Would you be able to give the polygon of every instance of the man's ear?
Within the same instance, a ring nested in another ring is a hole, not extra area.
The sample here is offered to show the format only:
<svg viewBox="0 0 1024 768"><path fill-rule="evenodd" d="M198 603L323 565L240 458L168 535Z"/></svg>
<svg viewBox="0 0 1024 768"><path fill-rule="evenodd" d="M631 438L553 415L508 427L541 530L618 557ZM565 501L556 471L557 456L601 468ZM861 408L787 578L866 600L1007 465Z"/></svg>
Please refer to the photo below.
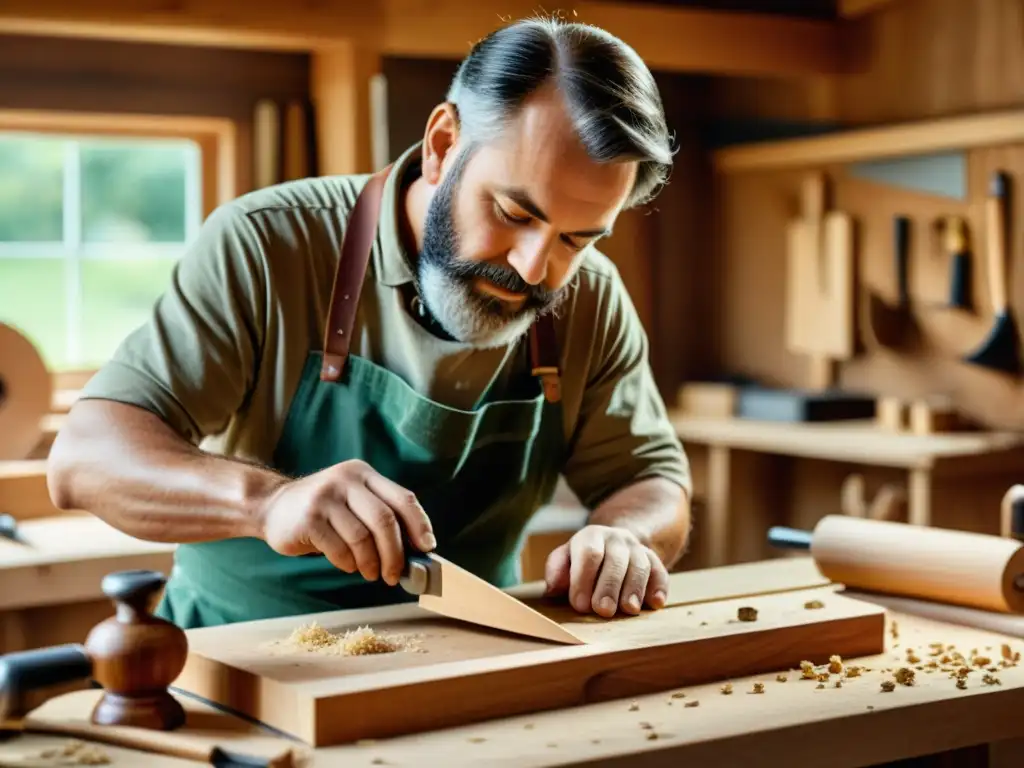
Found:
<svg viewBox="0 0 1024 768"><path fill-rule="evenodd" d="M433 108L427 122L423 143L421 167L422 176L430 185L437 185L441 180L446 160L454 156L454 149L459 137L459 123L457 111L453 104L445 102Z"/></svg>

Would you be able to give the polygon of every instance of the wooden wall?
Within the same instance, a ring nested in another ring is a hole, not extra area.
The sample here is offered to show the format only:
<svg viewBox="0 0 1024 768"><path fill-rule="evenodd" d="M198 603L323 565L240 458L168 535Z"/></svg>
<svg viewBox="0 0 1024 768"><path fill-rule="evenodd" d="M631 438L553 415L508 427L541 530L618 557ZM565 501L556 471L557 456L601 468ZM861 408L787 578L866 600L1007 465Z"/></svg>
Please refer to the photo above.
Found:
<svg viewBox="0 0 1024 768"><path fill-rule="evenodd" d="M24 36L0 36L0 107L7 109L44 110L227 117L237 124L238 189L250 189L252 158L251 128L253 107L260 98L303 99L309 93L309 56L302 54L269 52L65 38L53 39Z"/></svg>
<svg viewBox="0 0 1024 768"><path fill-rule="evenodd" d="M716 80L712 85L711 108L716 117L769 126L785 123L862 125L931 118L1024 105L1024 3L1015 0L901 0L870 16L848 23L844 43L851 73L833 80L795 83ZM905 396L950 395L967 414L994 428L1024 428L1024 390L1018 380L964 364L958 359L980 343L992 322L983 249L983 201L990 171L1000 167L1014 174L1018 189L1024 176L1024 146L970 153L970 199L963 203L894 192L842 178L841 168L830 169L837 182L837 204L854 215L858 225L860 276L887 297L895 292L891 245L891 215L902 211L914 218L916 241L911 263L911 297L926 305L939 304L948 290L948 265L938 254L928 227L935 215L960 212L968 217L974 237L973 279L978 315L959 317L932 311L920 315L926 338L925 348L912 356L867 350L841 368L841 382L848 386ZM742 372L782 386L806 384L807 362L784 349L785 265L784 224L797 210L800 169L789 172L742 174L715 179L715 200L719 218L715 228L713 291L721 322L712 365L719 372ZM1024 307L1024 251L1019 224L1024 213L1018 193L1011 231L1010 297L1018 309Z"/></svg>

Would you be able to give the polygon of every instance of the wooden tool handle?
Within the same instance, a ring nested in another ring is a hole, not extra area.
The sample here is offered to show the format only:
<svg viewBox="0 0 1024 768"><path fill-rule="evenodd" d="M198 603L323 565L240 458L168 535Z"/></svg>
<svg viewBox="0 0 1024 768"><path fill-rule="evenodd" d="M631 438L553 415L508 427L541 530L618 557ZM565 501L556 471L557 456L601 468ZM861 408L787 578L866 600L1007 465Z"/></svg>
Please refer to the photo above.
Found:
<svg viewBox="0 0 1024 768"><path fill-rule="evenodd" d="M28 693L70 682L86 679L91 676L93 667L92 661L84 646L76 643L12 653L0 657L0 721L25 714L22 710Z"/></svg>
<svg viewBox="0 0 1024 768"><path fill-rule="evenodd" d="M1020 542L1002 537L877 520L830 515L820 520L813 533L811 553L819 569L825 577L854 589L907 596L1005 613L1024 613L1024 548Z"/></svg>
<svg viewBox="0 0 1024 768"><path fill-rule="evenodd" d="M992 307L997 314L1007 309L1007 270L1005 232L1006 222L1006 205L1009 185L1007 175L999 171L992 176L989 196L986 201L986 236L987 244L986 251Z"/></svg>

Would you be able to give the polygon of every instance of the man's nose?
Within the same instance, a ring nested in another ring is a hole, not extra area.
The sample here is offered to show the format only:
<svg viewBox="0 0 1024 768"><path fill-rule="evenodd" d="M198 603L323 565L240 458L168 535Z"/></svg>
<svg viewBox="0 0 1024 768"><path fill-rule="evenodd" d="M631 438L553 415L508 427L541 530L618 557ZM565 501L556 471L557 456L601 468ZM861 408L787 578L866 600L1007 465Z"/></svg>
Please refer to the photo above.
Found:
<svg viewBox="0 0 1024 768"><path fill-rule="evenodd" d="M548 270L551 247L553 237L537 230L520 239L509 255L508 259L510 264L518 273L525 282L531 285L539 285L546 279Z"/></svg>

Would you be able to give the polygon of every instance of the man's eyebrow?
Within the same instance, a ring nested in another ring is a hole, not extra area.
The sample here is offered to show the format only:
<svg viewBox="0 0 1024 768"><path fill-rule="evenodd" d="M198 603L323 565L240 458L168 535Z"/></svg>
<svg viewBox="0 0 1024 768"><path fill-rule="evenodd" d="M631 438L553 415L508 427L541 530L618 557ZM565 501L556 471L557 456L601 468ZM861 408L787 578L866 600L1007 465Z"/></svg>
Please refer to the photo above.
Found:
<svg viewBox="0 0 1024 768"><path fill-rule="evenodd" d="M530 215L544 222L549 223L548 217L530 197L526 191L520 188L499 188L499 192L511 200ZM610 227L564 233L568 235L586 238L606 236L611 234Z"/></svg>

